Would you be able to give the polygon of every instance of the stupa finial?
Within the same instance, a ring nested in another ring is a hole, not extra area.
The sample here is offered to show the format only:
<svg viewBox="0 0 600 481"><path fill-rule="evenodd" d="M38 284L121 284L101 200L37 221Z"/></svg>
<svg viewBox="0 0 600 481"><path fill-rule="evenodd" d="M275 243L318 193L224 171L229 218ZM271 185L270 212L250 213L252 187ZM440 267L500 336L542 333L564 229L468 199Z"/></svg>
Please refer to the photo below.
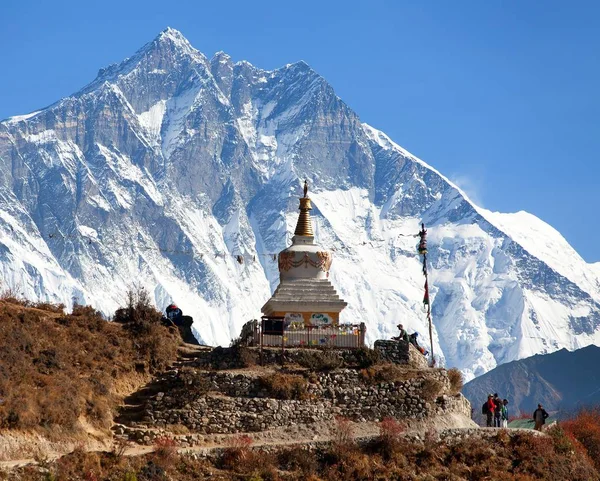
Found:
<svg viewBox="0 0 600 481"><path fill-rule="evenodd" d="M313 229L309 211L312 209L310 198L308 196L308 182L309 181L305 180L304 185L304 197L300 198L300 213L297 224L294 234L298 236L310 237L314 237Z"/></svg>

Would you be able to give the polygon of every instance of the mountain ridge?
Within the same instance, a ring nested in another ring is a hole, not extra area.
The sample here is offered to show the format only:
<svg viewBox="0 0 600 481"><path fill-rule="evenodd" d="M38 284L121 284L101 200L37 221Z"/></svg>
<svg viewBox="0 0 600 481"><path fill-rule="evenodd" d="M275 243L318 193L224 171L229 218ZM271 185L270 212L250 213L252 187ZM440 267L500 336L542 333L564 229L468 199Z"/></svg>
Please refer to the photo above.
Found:
<svg viewBox="0 0 600 481"><path fill-rule="evenodd" d="M367 322L369 340L391 336L398 321L423 334L427 332L421 308L423 289L414 237L422 220L429 228L432 303L435 327L434 349L441 361L461 368L469 379L501 363L565 347L574 348L600 341L600 275L542 221L542 234L556 241L539 249L508 213L499 216L476 206L464 192L431 166L406 151L381 132L363 123L325 80L302 60L268 72L218 52L210 60L191 46L179 32L169 28L117 66L128 65L123 72L113 66L77 92L30 116L15 116L0 122L0 264L9 285L21 285L26 296L70 303L72 298L92 303L105 312L112 312L133 278L148 288L159 308L174 300L195 317L195 331L204 342L226 345L245 321L256 316L279 280L274 255L288 245L303 180L309 178L317 242L334 249L332 281L350 304L341 317L346 322ZM551 254L555 246L569 262L558 262Z"/></svg>
<svg viewBox="0 0 600 481"><path fill-rule="evenodd" d="M556 411L564 417L583 407L596 406L600 400L600 378L597 374L597 366L600 359L600 346L590 345L575 351L569 351L564 348L549 354L538 354L531 357L506 363L471 381L464 386L463 393L475 408L482 405L488 393L498 392L502 398L509 399L510 412L515 415L530 415L538 403L542 403L547 411Z"/></svg>

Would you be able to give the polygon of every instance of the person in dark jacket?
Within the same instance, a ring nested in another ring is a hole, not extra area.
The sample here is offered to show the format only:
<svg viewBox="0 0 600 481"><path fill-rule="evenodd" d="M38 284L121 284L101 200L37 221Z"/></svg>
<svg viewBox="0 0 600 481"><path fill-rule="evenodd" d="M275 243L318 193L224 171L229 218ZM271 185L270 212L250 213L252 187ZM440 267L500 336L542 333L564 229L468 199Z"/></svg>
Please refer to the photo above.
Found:
<svg viewBox="0 0 600 481"><path fill-rule="evenodd" d="M502 398L501 400L497 392L496 394L495 392L493 400L496 407L494 414L494 427L501 427L501 407L503 403Z"/></svg>
<svg viewBox="0 0 600 481"><path fill-rule="evenodd" d="M508 405L509 403L507 399L504 399L502 403L501 409L502 427L504 428L508 428Z"/></svg>
<svg viewBox="0 0 600 481"><path fill-rule="evenodd" d="M535 425L534 429L538 431L542 431L542 428L545 423L546 419L550 416L549 415L545 410L541 404L538 404L538 408L534 411L533 416L533 420L535 424Z"/></svg>
<svg viewBox="0 0 600 481"><path fill-rule="evenodd" d="M428 353L425 349L418 344L418 339L417 341L418 334L417 332L413 332L415 333L409 335L409 340L412 345L423 355L427 355Z"/></svg>
<svg viewBox="0 0 600 481"><path fill-rule="evenodd" d="M166 317L176 325L180 325L181 324L181 320L183 315L181 309L180 309L173 303L171 303L166 309Z"/></svg>
<svg viewBox="0 0 600 481"><path fill-rule="evenodd" d="M394 339L392 340L409 342L409 336L407 332L404 328L402 324L398 324L397 326L399 330L399 335L391 338Z"/></svg>

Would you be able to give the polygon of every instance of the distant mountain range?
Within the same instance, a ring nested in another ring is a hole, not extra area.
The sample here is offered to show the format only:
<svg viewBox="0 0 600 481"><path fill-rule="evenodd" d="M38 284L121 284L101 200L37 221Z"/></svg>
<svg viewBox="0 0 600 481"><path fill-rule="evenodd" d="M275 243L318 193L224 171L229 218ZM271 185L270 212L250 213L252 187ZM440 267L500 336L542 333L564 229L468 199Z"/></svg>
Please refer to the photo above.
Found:
<svg viewBox="0 0 600 481"><path fill-rule="evenodd" d="M531 415L536 408L538 403L542 403L547 411L557 411L564 414L572 412L582 407L600 405L600 347L591 345L573 352L563 349L550 354L538 355L504 364L469 382L463 387L463 393L469 400L478 415L482 405L489 393L498 393L500 397L509 399L510 416Z"/></svg>
<svg viewBox="0 0 600 481"><path fill-rule="evenodd" d="M460 368L469 380L503 363L536 354L600 343L600 267L586 263L556 230L529 213L503 214L481 209L443 175L393 142L382 132L366 124L337 95L327 81L302 61L267 71L219 52L210 59L194 48L179 31L168 28L126 60L100 70L96 79L79 91L41 110L0 121L0 270L3 283L33 300L90 303L110 315L124 300L124 293L133 282L147 287L159 309L174 301L195 320L195 333L205 343L227 345L246 321L256 317L278 283L277 253L289 245L304 178L309 180L317 242L334 251L331 281L349 305L342 313L343 322L366 322L368 342L394 335L399 322L424 337L428 331L422 307L423 283L415 238L422 220L429 228L430 290L434 323L434 350L444 364Z"/></svg>

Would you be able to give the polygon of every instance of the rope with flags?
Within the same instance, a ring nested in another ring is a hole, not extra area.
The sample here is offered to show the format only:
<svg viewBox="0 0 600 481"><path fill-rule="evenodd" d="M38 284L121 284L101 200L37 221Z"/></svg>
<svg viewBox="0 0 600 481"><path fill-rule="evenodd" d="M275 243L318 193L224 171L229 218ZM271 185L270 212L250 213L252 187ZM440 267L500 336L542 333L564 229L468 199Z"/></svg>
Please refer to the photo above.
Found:
<svg viewBox="0 0 600 481"><path fill-rule="evenodd" d="M423 304L426 309L430 341L431 355L431 366L435 367L435 361L433 347L432 322L431 313L431 305L429 295L427 261L427 232L423 222L421 225L421 230L418 235L420 239L418 247L418 251L422 258L422 272L425 278L424 293Z"/></svg>

